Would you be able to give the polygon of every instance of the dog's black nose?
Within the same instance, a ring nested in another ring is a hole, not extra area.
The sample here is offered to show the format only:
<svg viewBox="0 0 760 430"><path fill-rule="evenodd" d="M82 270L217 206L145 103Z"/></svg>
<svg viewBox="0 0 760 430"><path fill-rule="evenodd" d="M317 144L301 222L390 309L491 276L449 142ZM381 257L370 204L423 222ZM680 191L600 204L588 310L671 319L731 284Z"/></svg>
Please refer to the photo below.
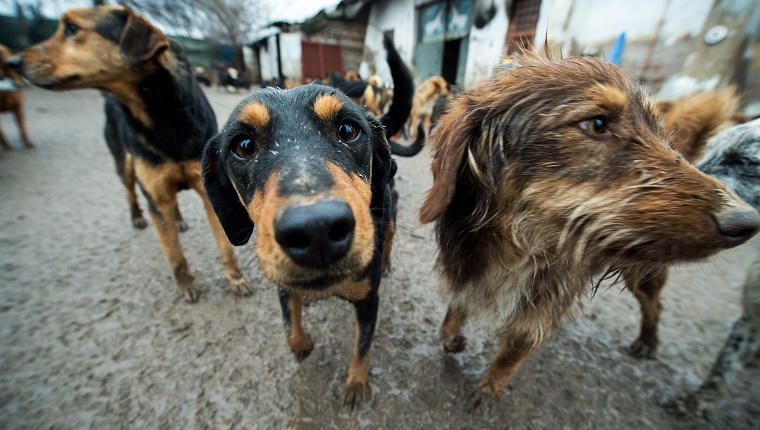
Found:
<svg viewBox="0 0 760 430"><path fill-rule="evenodd" d="M14 55L9 58L6 62L7 65L12 69L18 71L22 69L23 65L23 59L22 57L18 55Z"/></svg>
<svg viewBox="0 0 760 430"><path fill-rule="evenodd" d="M343 258L351 247L355 225L355 219L351 210L347 203L339 200L327 200L304 206L288 207L275 223L275 238L285 253L291 257L298 265L323 269Z"/></svg>
<svg viewBox="0 0 760 430"><path fill-rule="evenodd" d="M760 226L760 215L755 210L749 209L744 211L738 211L727 217L715 217L720 233L732 242L735 242L737 245L744 242L757 233Z"/></svg>

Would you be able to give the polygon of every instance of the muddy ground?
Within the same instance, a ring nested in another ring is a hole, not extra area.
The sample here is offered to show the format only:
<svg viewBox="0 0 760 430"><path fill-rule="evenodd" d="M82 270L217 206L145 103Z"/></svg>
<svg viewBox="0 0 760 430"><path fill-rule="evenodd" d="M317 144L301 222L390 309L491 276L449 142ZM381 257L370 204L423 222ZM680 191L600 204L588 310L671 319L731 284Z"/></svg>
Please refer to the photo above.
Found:
<svg viewBox="0 0 760 430"><path fill-rule="evenodd" d="M17 149L0 155L0 428L89 428L533 428L760 428L760 370L744 370L709 422L679 418L667 413L661 405L676 394L695 387L706 373L740 310L740 290L745 270L760 250L760 238L704 263L675 270L664 292L658 359L639 362L623 351L636 336L640 312L632 295L616 286L585 302L585 309L567 321L521 368L510 389L488 413L466 414L463 403L495 351L494 331L479 321L468 326L469 348L456 358L443 354L437 340L437 328L445 309L432 269L435 247L430 227L419 227L414 213L431 181L428 155L399 160L398 187L401 196L399 226L394 249L395 268L381 285L381 308L372 354L371 376L372 400L351 411L342 406L341 394L351 351L354 331L352 306L334 299L314 304L305 310L305 327L317 344L310 358L299 365L286 348L275 286L263 278L250 247L236 249L256 293L250 298L231 297L199 197L188 191L180 194L180 204L191 229L180 238L203 295L197 304L187 304L178 295L154 231L132 229L124 196L102 137L101 96L95 91L56 93L35 89L27 91L28 126L37 150L21 150L15 126L8 115L1 117L3 130ZM240 97L207 91L221 123Z"/></svg>

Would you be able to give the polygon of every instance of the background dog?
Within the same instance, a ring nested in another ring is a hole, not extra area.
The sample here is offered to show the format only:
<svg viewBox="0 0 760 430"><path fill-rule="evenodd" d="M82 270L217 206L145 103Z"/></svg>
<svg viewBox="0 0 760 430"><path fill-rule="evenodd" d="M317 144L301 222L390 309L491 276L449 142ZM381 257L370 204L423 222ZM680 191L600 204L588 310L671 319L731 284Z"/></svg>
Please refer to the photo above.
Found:
<svg viewBox="0 0 760 430"><path fill-rule="evenodd" d="M737 123L744 122L748 119L737 111L739 100L733 87L693 94L674 101L664 101L656 103L662 114L661 119L665 134L675 150L682 154L687 161L696 164L704 154L708 139L720 131ZM667 281L669 269L665 266L651 268L650 272L641 273L635 277L629 277L627 284L639 303L642 316L639 335L629 348L631 355L638 358L654 358L658 345L658 327L661 310L660 291Z"/></svg>
<svg viewBox="0 0 760 430"><path fill-rule="evenodd" d="M628 283L647 285L640 275L673 262L698 260L746 241L758 230L760 216L717 181L700 172L670 147L659 126L657 106L615 65L595 58L570 58L552 62L527 53L483 84L456 97L429 137L434 149L433 171L434 183L419 213L422 223L435 221L442 287L452 298L439 332L446 352L460 352L466 345L461 330L469 314L487 315L499 328L500 347L469 402L473 408L501 393L524 360L546 339L572 304L584 294L595 275L602 274L595 284L619 275Z"/></svg>
<svg viewBox="0 0 760 430"><path fill-rule="evenodd" d="M373 75L368 78L367 82L368 84L360 101L359 104L376 116L380 117L392 100L393 90L389 87L385 86L379 76Z"/></svg>
<svg viewBox="0 0 760 430"><path fill-rule="evenodd" d="M757 357L760 352L760 258L749 267L743 290L743 314L734 324L728 337L708 376L697 390L680 399L678 406L682 412L694 413L706 417L713 408L715 402L734 378L737 372ZM749 123L733 127L718 134L709 141L707 154L697 167L704 172L716 178L755 208L760 211L760 119Z"/></svg>
<svg viewBox="0 0 760 430"><path fill-rule="evenodd" d="M416 134L418 126L421 122L426 134L430 129L434 106L438 98L449 94L448 85L443 77L439 76L432 76L422 83L415 91L411 113L406 125L406 132L412 139L416 139Z"/></svg>
<svg viewBox="0 0 760 430"><path fill-rule="evenodd" d="M7 84L0 91L0 112L13 112L22 141L27 148L35 148L28 136L25 124L24 105L24 96L22 89L24 84L20 77L8 66L6 65L6 61L12 56L11 52L5 45L0 45L0 80ZM6 150L10 150L11 146L0 129L0 145Z"/></svg>
<svg viewBox="0 0 760 430"><path fill-rule="evenodd" d="M177 205L177 192L190 188L195 190L203 200L231 289L235 294L250 294L252 290L241 273L234 252L207 198L201 182L201 158L203 145L217 131L216 118L181 49L140 14L120 6L104 6L88 9L74 9L65 13L60 19L57 31L51 38L33 46L7 62L21 72L35 85L54 90L93 88L104 91L106 120L105 137L114 158L117 171L125 187L133 223L137 228L145 225L134 188L136 179L148 202L152 221L180 291L191 302L198 300L199 292L180 246L177 222L182 222Z"/></svg>
<svg viewBox="0 0 760 430"><path fill-rule="evenodd" d="M370 395L368 383L369 353L376 323L379 298L378 291L383 269L390 261L390 250L395 230L396 196L393 179L396 169L385 134L399 131L409 112L411 92L398 92L387 115L378 120L353 103L340 90L320 85L308 85L289 90L267 88L254 93L236 107L221 133L209 142L203 157L203 180L211 201L228 236L236 246L246 243L257 225L256 251L263 273L279 285L279 297L286 330L286 343L299 361L309 356L314 344L301 326L302 301L337 296L352 303L356 311L356 337L344 391L344 402L351 406ZM389 65L395 82L402 87L412 86L411 78L391 42L386 38ZM407 93L409 100L400 100Z"/></svg>
<svg viewBox="0 0 760 430"><path fill-rule="evenodd" d="M739 100L735 93L735 87L729 87L724 89L692 94L678 100L658 102L658 106L662 113L663 125L666 134L672 141L674 148L684 156L690 163L695 163L702 158L708 139L725 128L747 120L737 116Z"/></svg>

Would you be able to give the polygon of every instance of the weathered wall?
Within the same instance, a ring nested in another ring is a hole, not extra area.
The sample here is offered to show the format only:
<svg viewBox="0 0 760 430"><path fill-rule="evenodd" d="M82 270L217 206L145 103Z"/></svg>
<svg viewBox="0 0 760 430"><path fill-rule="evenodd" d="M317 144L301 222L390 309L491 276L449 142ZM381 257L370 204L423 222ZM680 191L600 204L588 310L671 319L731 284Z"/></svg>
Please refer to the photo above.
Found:
<svg viewBox="0 0 760 430"><path fill-rule="evenodd" d="M313 34L303 34L303 40L313 41L333 45L341 46L344 72L351 70L355 71L359 70L363 54L365 37L369 15L370 15L368 7L355 18L351 20L337 19L327 19L327 25L321 30Z"/></svg>
<svg viewBox="0 0 760 430"><path fill-rule="evenodd" d="M714 0L543 0L536 33L536 46L543 46L547 36L552 45L561 43L564 55L578 54L585 48L595 48L608 55L615 39L622 33L626 32L626 43L621 64L635 78L646 84L652 91L656 91L669 76L679 71L692 49L693 40L698 37L710 12Z"/></svg>
<svg viewBox="0 0 760 430"><path fill-rule="evenodd" d="M467 89L476 85L492 73L492 72L501 62L505 53L505 43L508 26L508 21L506 7L506 2L497 0L493 4L496 8L492 19L479 29L475 25L471 26L469 41L469 50L467 58L464 84ZM486 2L473 2L475 8ZM476 14L483 11L472 10Z"/></svg>
<svg viewBox="0 0 760 430"><path fill-rule="evenodd" d="M302 71L301 56L302 52L301 42L302 38L300 33L280 33L280 59L282 67L282 72L285 77L299 83L300 79L301 81Z"/></svg>
<svg viewBox="0 0 760 430"><path fill-rule="evenodd" d="M365 79L370 76L372 70L386 82L391 82L390 72L387 66L383 44L383 31L393 30L394 43L403 61L408 65L412 64L417 27L414 2L410 0L388 0L374 3L370 10L367 29L364 44L363 60L359 69L360 75Z"/></svg>
<svg viewBox="0 0 760 430"><path fill-rule="evenodd" d="M265 46L259 47L259 58L261 74L261 80L274 80L278 78L278 57L277 36L275 35L267 38Z"/></svg>

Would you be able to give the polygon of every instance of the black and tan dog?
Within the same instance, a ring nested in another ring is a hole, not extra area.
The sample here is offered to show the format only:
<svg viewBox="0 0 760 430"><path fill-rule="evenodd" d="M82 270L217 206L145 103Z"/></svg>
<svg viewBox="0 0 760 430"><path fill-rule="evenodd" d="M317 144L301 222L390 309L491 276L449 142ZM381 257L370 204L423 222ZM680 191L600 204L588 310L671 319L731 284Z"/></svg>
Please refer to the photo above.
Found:
<svg viewBox="0 0 760 430"><path fill-rule="evenodd" d="M8 60L9 65L20 71L35 85L54 90L92 88L104 91L106 119L105 137L115 161L117 171L125 186L134 226L142 229L146 224L138 205L135 190L136 179L148 202L152 220L180 290L189 301L196 301L199 293L179 243L178 228L184 225L177 207L177 192L193 188L203 200L231 289L238 294L250 294L251 289L241 273L234 252L207 198L201 182L201 157L204 143L217 132L214 113L196 81L192 70L181 49L141 15L129 9L118 6L104 6L88 9L74 9L61 16L56 33L49 39L33 46Z"/></svg>
<svg viewBox="0 0 760 430"><path fill-rule="evenodd" d="M399 93L387 115L377 120L350 101L346 95L336 89L320 85L307 85L288 90L267 88L254 93L240 103L221 132L206 147L203 160L203 178L209 197L230 240L236 245L246 244L256 224L258 232L255 248L264 274L279 285L279 296L287 334L286 342L299 361L311 354L313 343L301 328L302 301L336 296L352 302L356 312L355 344L344 390L344 401L351 406L368 395L369 352L378 313L378 290L384 265L389 264L389 252L395 229L395 193L392 182L396 168L386 136L399 130L408 115L412 92ZM392 44L388 44L388 55L395 82L402 77L399 70L407 71Z"/></svg>

